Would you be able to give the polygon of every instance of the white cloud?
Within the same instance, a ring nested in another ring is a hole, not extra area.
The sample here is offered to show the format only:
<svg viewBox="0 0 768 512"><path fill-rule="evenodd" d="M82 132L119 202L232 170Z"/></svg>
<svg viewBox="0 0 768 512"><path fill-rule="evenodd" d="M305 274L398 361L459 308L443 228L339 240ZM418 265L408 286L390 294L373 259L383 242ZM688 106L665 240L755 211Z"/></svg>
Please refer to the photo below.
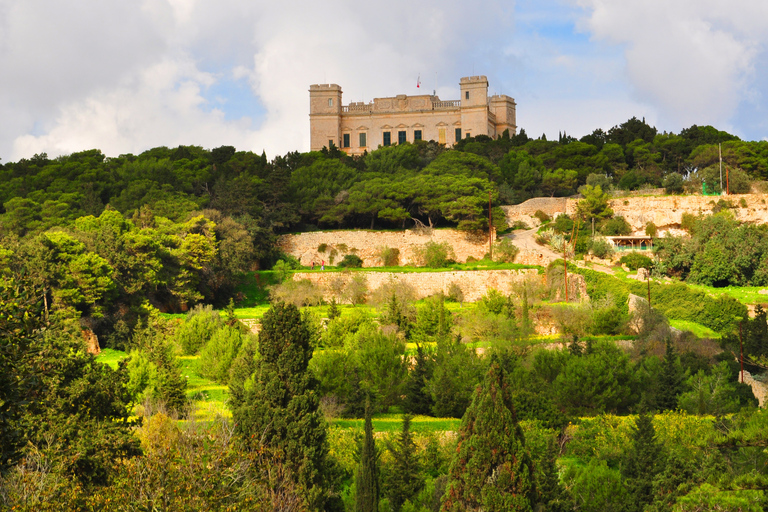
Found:
<svg viewBox="0 0 768 512"><path fill-rule="evenodd" d="M591 34L593 39L625 47L626 76L639 100L655 105L662 123L676 129L695 124L727 125L735 114L740 102L752 93L754 62L768 41L764 28L768 22L768 4L762 0L745 0L727 3L716 0L635 0L621 1L599 0L576 0L577 4L587 11L579 26Z"/></svg>

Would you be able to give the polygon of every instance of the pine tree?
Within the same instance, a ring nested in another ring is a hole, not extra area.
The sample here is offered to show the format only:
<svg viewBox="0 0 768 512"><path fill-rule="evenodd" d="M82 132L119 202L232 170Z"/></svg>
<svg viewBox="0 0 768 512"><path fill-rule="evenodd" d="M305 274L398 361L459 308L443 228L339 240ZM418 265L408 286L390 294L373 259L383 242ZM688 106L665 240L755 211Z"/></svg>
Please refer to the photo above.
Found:
<svg viewBox="0 0 768 512"><path fill-rule="evenodd" d="M410 371L408 381L406 385L406 396L403 405L405 411L411 414L428 415L431 413L433 404L432 398L427 389L427 382L431 376L431 361L427 356L422 346L417 343L417 352L413 369Z"/></svg>
<svg viewBox="0 0 768 512"><path fill-rule="evenodd" d="M329 498L332 485L333 466L329 459L326 425L318 407L317 382L307 367L312 354L311 333L296 306L280 303L272 306L263 317L258 346L259 358L239 362L234 372L239 378L233 379L230 402L237 430L253 451L267 451L282 461L310 510L330 510L339 504ZM254 368L249 377L245 378L248 368Z"/></svg>
<svg viewBox="0 0 768 512"><path fill-rule="evenodd" d="M420 491L424 484L424 478L419 460L416 452L417 448L410 430L411 416L406 414L403 418L402 430L395 444L388 444L388 449L391 453L394 461L389 482L389 496L392 507L395 512L399 512L406 501L411 499Z"/></svg>
<svg viewBox="0 0 768 512"><path fill-rule="evenodd" d="M464 415L459 436L458 449L451 466L448 483L441 510L446 511L482 510L487 512L498 511L531 511L535 496L531 460L525 449L525 443L522 431L518 424L509 385L505 372L494 356L482 386L477 389L471 404Z"/></svg>
<svg viewBox="0 0 768 512"><path fill-rule="evenodd" d="M328 316L329 320L333 320L341 316L341 313L339 308L334 297L334 298L331 299L330 305L328 311Z"/></svg>
<svg viewBox="0 0 768 512"><path fill-rule="evenodd" d="M375 445L373 434L370 402L366 401L365 416L364 439L360 457L360 462L356 477L356 512L377 512L379 500L379 480L378 461L379 455Z"/></svg>
<svg viewBox="0 0 768 512"><path fill-rule="evenodd" d="M632 431L632 445L626 454L622 470L626 485L631 497L632 510L642 511L646 505L653 501L653 483L656 476L662 468L662 447L657 441L652 416L643 411L638 416Z"/></svg>
<svg viewBox="0 0 768 512"><path fill-rule="evenodd" d="M661 371L659 377L659 388L656 398L656 406L661 410L672 410L676 408L677 404L678 396L682 391L684 375L677 359L677 355L675 350L669 339L667 338L665 355L661 365Z"/></svg>

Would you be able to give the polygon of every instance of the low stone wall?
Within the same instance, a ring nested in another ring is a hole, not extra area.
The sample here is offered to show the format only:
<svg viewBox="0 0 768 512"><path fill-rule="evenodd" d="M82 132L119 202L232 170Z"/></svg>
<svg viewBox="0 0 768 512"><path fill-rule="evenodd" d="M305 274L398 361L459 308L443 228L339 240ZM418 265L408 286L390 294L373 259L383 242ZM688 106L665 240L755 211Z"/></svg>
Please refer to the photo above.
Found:
<svg viewBox="0 0 768 512"><path fill-rule="evenodd" d="M326 265L337 263L347 254L354 254L362 258L364 267L384 266L380 257L381 249L385 247L395 248L400 251L400 265L420 265L417 252L429 241L439 243L446 242L453 248L457 262L465 262L469 256L479 260L488 252L488 239L452 229L427 229L423 230L384 231L354 230L309 232L298 234L281 236L278 240L278 245L282 251L299 259L303 265L308 266L314 261L318 267L324 259ZM323 252L319 250L323 245L327 246Z"/></svg>
<svg viewBox="0 0 768 512"><path fill-rule="evenodd" d="M339 280L345 284L349 283L354 276L364 275L367 281L368 289L372 291L391 282L407 283L415 289L419 299L442 292L447 295L450 286L455 283L460 287L467 302L475 302L487 293L488 289L493 288L505 294L510 292L511 285L529 279L546 279L543 275L539 275L537 269L511 269L507 270L426 272L297 272L293 274L293 280L307 279L322 289L325 301L334 298L331 288L339 288L338 283L333 281Z"/></svg>

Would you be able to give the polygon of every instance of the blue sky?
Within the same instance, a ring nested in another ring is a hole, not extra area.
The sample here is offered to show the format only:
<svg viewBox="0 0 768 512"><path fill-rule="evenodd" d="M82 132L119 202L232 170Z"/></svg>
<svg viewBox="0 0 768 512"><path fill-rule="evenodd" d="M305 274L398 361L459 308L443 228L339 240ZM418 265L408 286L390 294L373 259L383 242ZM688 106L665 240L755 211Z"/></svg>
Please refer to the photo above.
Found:
<svg viewBox="0 0 768 512"><path fill-rule="evenodd" d="M209 148L225 145L274 155L309 150L308 88L311 83L338 83L344 90L344 103L435 89L442 99L458 99L459 77L482 73L489 78L490 92L511 95L518 103L518 125L534 136L556 137L560 130L579 138L597 128L607 129L633 116L642 117L662 131L678 131L693 124L710 124L752 141L768 137L768 101L763 92L768 81L768 2L757 0L605 0L547 0L420 3L394 0L386 4L348 0L267 2L263 0L138 0L134 2L106 2L95 0L0 0L0 160L11 161L45 151L51 156L99 147L109 156L138 152L160 145L194 144ZM419 74L424 88L415 89Z"/></svg>

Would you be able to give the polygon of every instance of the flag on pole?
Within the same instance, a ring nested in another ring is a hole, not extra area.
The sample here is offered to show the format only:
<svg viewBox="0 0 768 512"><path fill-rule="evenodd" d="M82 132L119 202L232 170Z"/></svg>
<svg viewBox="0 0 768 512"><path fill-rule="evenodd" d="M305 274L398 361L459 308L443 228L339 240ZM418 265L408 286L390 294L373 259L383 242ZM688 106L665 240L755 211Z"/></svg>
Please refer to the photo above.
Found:
<svg viewBox="0 0 768 512"><path fill-rule="evenodd" d="M420 75L419 73L417 80L417 88L420 88Z"/></svg>

